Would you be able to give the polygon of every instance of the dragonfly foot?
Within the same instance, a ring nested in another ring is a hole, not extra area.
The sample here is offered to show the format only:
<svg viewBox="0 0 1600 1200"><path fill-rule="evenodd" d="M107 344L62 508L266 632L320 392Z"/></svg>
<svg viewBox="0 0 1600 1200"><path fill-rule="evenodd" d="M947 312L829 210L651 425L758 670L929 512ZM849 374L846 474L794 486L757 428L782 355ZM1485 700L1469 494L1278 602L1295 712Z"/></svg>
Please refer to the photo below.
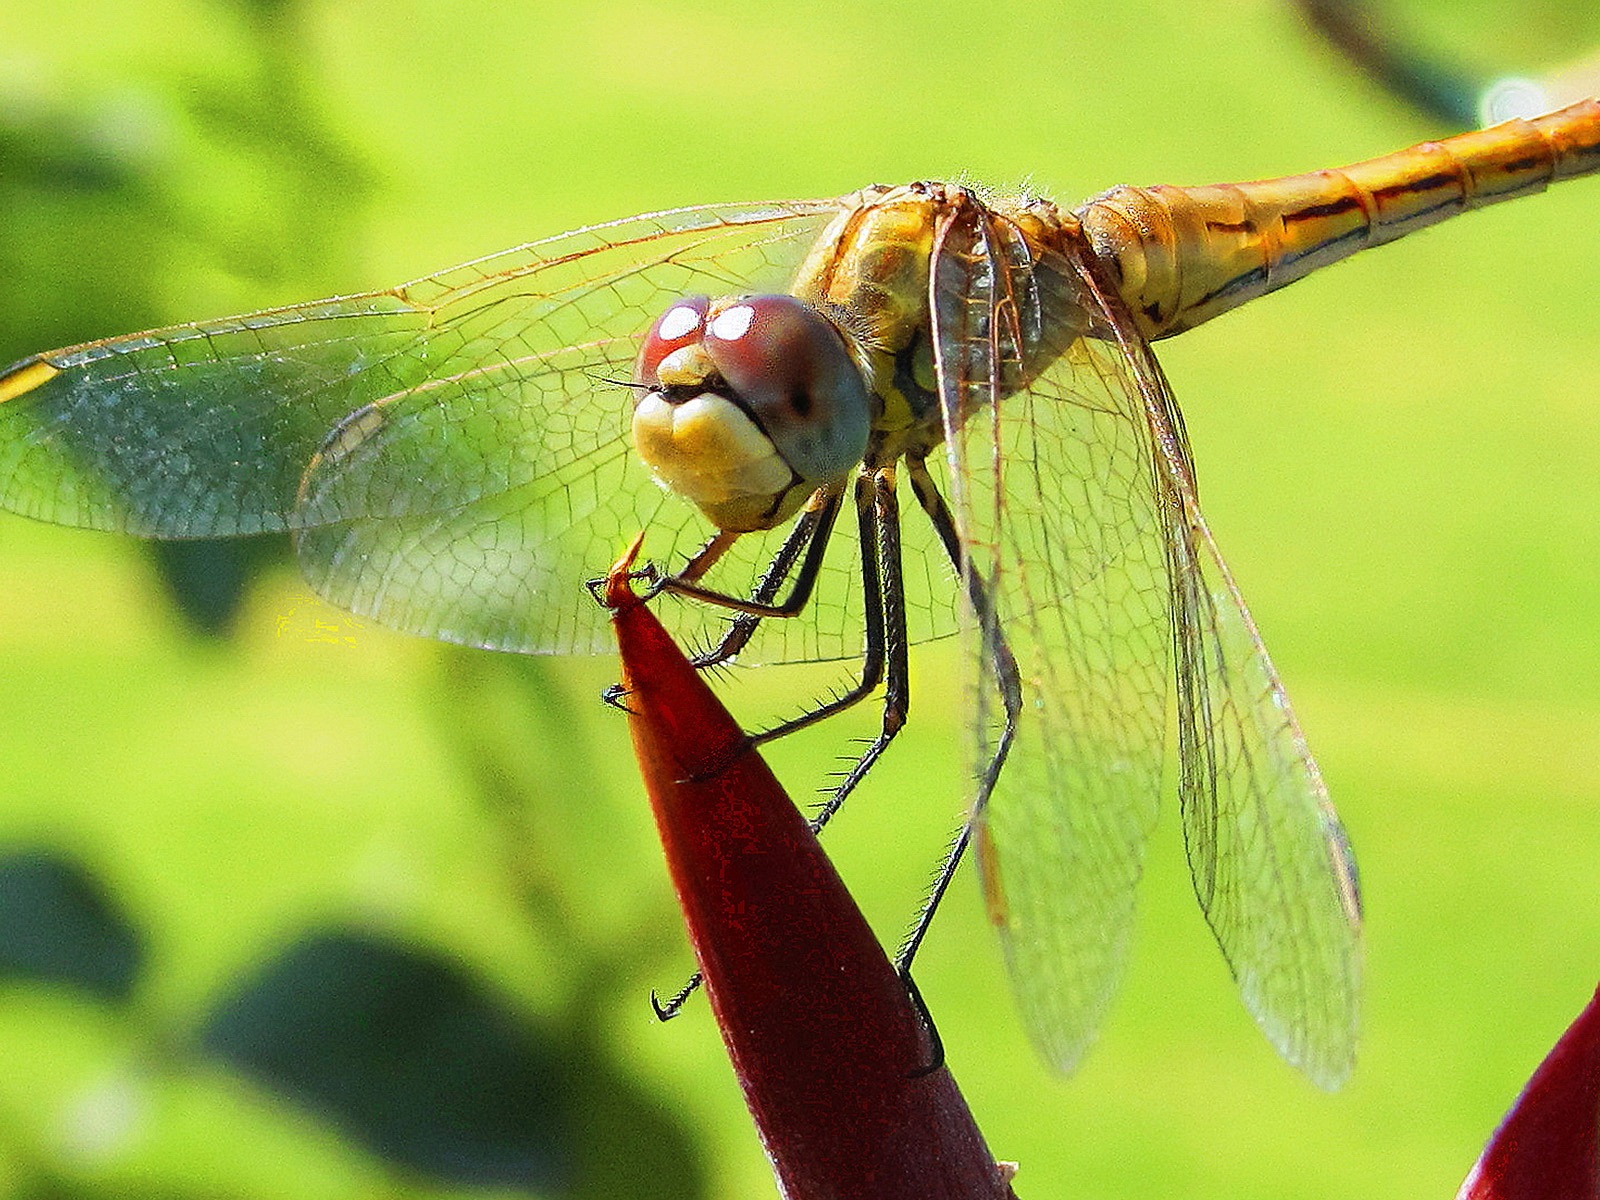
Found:
<svg viewBox="0 0 1600 1200"><path fill-rule="evenodd" d="M650 994L650 1004L659 1022L666 1022L677 1016L690 996L698 989L703 980L702 972L696 971L685 984L670 998L664 1003L660 1001L653 988Z"/></svg>
<svg viewBox="0 0 1600 1200"><path fill-rule="evenodd" d="M623 578L629 582L643 582L647 584L642 600L649 601L662 591L668 579L654 564L647 562L641 567L627 571ZM598 605L606 608L605 590L610 582L610 576L587 579L584 585Z"/></svg>
<svg viewBox="0 0 1600 1200"><path fill-rule="evenodd" d="M626 703L626 699L632 691L620 683L613 683L601 692L601 700L607 705L632 715L635 711Z"/></svg>
<svg viewBox="0 0 1600 1200"><path fill-rule="evenodd" d="M914 1079L923 1078L941 1069L946 1064L946 1057L944 1043L930 1012L908 967L900 967L897 972L906 990L918 1020L927 1034L929 1045L929 1060L911 1071L908 1077Z"/></svg>

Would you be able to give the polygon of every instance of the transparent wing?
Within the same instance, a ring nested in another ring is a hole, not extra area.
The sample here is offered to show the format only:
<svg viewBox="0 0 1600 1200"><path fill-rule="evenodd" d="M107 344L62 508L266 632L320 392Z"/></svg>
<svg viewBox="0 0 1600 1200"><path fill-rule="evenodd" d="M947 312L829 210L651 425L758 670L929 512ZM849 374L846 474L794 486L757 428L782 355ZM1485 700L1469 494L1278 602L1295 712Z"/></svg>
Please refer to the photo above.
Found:
<svg viewBox="0 0 1600 1200"><path fill-rule="evenodd" d="M797 262L841 205L820 203L679 210L598 226L513 250L388 291L118 338L37 357L0 374L0 505L38 519L160 537L198 537L296 529L301 563L312 583L331 599L406 631L504 649L566 651L608 646L601 614L581 589L643 525L653 530L647 552L668 563L710 532L697 513L657 488L628 448L631 370L639 336L674 296L787 289ZM768 659L839 657L860 649L847 618L854 572L841 564L811 617L762 636ZM780 535L749 538L721 571L731 589L741 591ZM687 625L714 620L692 606L675 606Z"/></svg>
<svg viewBox="0 0 1600 1200"><path fill-rule="evenodd" d="M1186 845L1198 900L1236 979L1246 1006L1280 1054L1328 1090L1340 1086L1353 1068L1359 1021L1361 911L1355 862L1351 847L1253 622L1188 491L1183 498L1194 539L1184 550L1194 556L1178 583L1187 593L1179 610L1185 658L1179 686L1180 782Z"/></svg>
<svg viewBox="0 0 1600 1200"><path fill-rule="evenodd" d="M641 527L651 530L645 551L670 566L711 531L694 509L657 488L631 451L629 381L640 336L673 298L694 292L721 294L782 288L836 207L729 220L720 209L709 226L699 211L691 228L629 235L595 251L569 252L533 273L482 286L452 287L430 305L448 332L448 366L414 387L378 399L349 415L327 439L303 476L297 500L299 562L309 581L330 600L398 628L475 645L535 651L597 650L611 644L604 616L582 588Z"/></svg>
<svg viewBox="0 0 1600 1200"><path fill-rule="evenodd" d="M1181 806L1187 852L1196 895L1252 1016L1279 1053L1324 1089L1340 1087L1353 1068L1359 1027L1362 916L1354 855L1274 666L1201 514L1179 411L1148 344L1138 338L1112 292L1089 281L1144 401L1168 504L1174 642L1176 651Z"/></svg>
<svg viewBox="0 0 1600 1200"><path fill-rule="evenodd" d="M965 254L990 261L987 271L969 269L966 300L940 299L947 402L973 413L950 446L952 490L972 568L988 584L998 627L1015 659L1022 695L1014 742L977 835L979 869L1026 1023L1046 1058L1065 1071L1075 1066L1099 1025L1126 965L1138 877L1162 786L1169 695L1178 680L1181 782L1186 835L1196 892L1252 1013L1279 1051L1323 1085L1342 1080L1354 1052L1358 927L1348 848L1264 652L1197 513L1181 428L1159 369L1082 261L1050 255L1027 265L993 232ZM1044 330L1075 312L1079 323L1057 335L1069 345L1044 371L1006 399L1018 342L1028 343L1030 314ZM996 752L1002 721L992 699L1005 674L992 654L978 653L979 762Z"/></svg>
<svg viewBox="0 0 1600 1200"><path fill-rule="evenodd" d="M1135 890L1161 790L1170 672L1163 518L1141 403L1101 344L1060 331L1071 346L1024 389L1005 396L1026 321L1082 310L1077 281L1055 260L1027 263L998 226L948 250L947 279L937 294L946 404L972 413L949 443L949 493L971 569L989 592L996 626L1016 664L1021 700L1014 737L994 794L975 833L978 869L1024 1019L1044 1059L1065 1072L1077 1066L1122 976L1132 931ZM995 703L1006 672L974 632L979 772L1000 747L1004 714ZM1038 286L1015 323L1002 315L1019 304L1006 284Z"/></svg>

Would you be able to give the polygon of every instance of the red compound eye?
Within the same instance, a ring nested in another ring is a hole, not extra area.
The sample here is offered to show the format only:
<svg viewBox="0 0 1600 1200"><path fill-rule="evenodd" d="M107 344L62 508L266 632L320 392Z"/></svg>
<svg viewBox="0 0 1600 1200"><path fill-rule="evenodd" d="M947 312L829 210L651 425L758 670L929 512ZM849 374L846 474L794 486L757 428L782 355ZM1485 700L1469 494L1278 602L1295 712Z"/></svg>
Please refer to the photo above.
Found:
<svg viewBox="0 0 1600 1200"><path fill-rule="evenodd" d="M705 335L709 298L703 295L693 295L678 300L652 325L643 342L636 369L636 381L651 387L658 385L657 369L662 359L672 352L700 341Z"/></svg>
<svg viewBox="0 0 1600 1200"><path fill-rule="evenodd" d="M796 418L806 416L812 401L811 392L820 385L826 386L830 376L849 366L840 337L819 314L790 295L757 295L722 304L709 321L705 336L707 351L732 389L760 412L777 403L794 406Z"/></svg>
<svg viewBox="0 0 1600 1200"><path fill-rule="evenodd" d="M705 327L704 348L726 384L801 477L816 482L831 480L858 462L866 449L871 407L862 376L851 357L844 336L825 316L791 295L753 295L720 303Z"/></svg>

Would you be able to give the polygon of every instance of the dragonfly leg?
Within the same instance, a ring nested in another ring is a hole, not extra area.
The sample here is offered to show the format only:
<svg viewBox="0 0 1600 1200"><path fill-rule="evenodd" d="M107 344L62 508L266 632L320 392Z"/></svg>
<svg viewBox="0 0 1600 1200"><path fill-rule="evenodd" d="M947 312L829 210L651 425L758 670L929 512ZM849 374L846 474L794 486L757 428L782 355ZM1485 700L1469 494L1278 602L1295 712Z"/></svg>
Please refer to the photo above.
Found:
<svg viewBox="0 0 1600 1200"><path fill-rule="evenodd" d="M628 703L629 690L621 683L616 683L605 688L601 695L602 702L625 713L630 713L634 710L629 708Z"/></svg>
<svg viewBox="0 0 1600 1200"><path fill-rule="evenodd" d="M862 560L866 620L866 645L861 682L843 696L763 736L769 738L825 717L860 700L876 688L881 676L885 691L881 729L811 821L813 830L821 831L904 726L909 707L909 665L905 599L895 467L888 465L874 469L863 477L867 490L863 507Z"/></svg>
<svg viewBox="0 0 1600 1200"><path fill-rule="evenodd" d="M824 488L817 491L749 599L702 586L695 581L742 534L718 534L690 559L684 573L662 577L658 589L756 618L795 616L809 600L820 572L822 560L840 504L839 488ZM806 553L788 597L779 603L773 599L802 548Z"/></svg>
<svg viewBox="0 0 1600 1200"><path fill-rule="evenodd" d="M715 666L735 656L746 646L758 627L763 615L786 616L798 613L810 598L841 502L841 493L835 489L819 489L798 518L794 527L757 582L749 599L756 604L772 606L773 611L763 614L741 611L732 620L728 629L713 648L691 659L696 668ZM788 599L781 605L772 605L778 591L800 558L803 550L807 554ZM705 569L691 575L687 567L676 578L692 584ZM709 544L691 560L691 565L699 560L709 548Z"/></svg>
<svg viewBox="0 0 1600 1200"><path fill-rule="evenodd" d="M892 465L860 473L855 484L855 501L861 537L865 625L865 646L860 679L847 693L749 739L747 745L761 744L810 725L855 704L885 682L884 716L880 732L811 821L812 830L820 832L904 725L909 699L909 673L898 503ZM776 592L803 547L808 551L790 598L793 610L775 614L751 612L752 604L697 588L666 585L669 590L719 603L729 599L740 614L723 642L695 662L698 667L728 656L746 643L762 615L794 615L809 597L838 508L838 493L830 493L816 504L818 514L809 533L796 527L764 574L751 598L757 604L766 603ZM652 1008L662 1022L675 1016L702 981L698 971L665 1003L652 996ZM902 975L925 1022L934 1051L933 1058L918 1074L934 1071L943 1063L942 1044L908 973ZM747 629L731 651L722 650Z"/></svg>
<svg viewBox="0 0 1600 1200"><path fill-rule="evenodd" d="M857 477L854 494L862 553L861 564L863 585L865 643L859 678L848 690L794 717L752 736L751 744L761 745L802 729L845 710L871 694L883 680L885 667L882 571L878 555L871 549L879 544L879 521L873 472L864 472ZM889 485L892 500L892 479Z"/></svg>
<svg viewBox="0 0 1600 1200"><path fill-rule="evenodd" d="M860 674L848 690L795 717L748 737L746 746L759 746L810 726L855 705L885 683L884 717L880 731L811 821L814 831L823 828L905 723L909 690L905 605L894 467L885 465L858 475L854 495L863 553L861 563L863 585L865 643ZM720 646L696 661L697 667L720 652Z"/></svg>
<svg viewBox="0 0 1600 1200"><path fill-rule="evenodd" d="M903 727L909 707L909 663L898 500L895 469L891 464L860 473L856 481L855 498L861 539L865 629L865 645L860 679L848 692L797 717L749 739L748 745L764 743L812 724L853 705L884 683L885 697L881 730L810 822L813 831L820 832ZM942 1041L908 969L908 962L896 966L930 1038L931 1060L916 1070L918 1077L938 1069L945 1062ZM652 996L652 1006L659 1020L672 1019L702 982L698 972L665 1003ZM767 585L768 576L777 578L770 590L780 586L783 570L776 559L756 591ZM819 535L824 541L833 524L830 514ZM797 540L792 534L779 557ZM807 555L820 564L820 550Z"/></svg>
<svg viewBox="0 0 1600 1200"><path fill-rule="evenodd" d="M899 975L915 1014L922 1025L929 1040L929 1056L927 1061L911 1072L910 1077L914 1079L921 1078L931 1074L945 1065L946 1059L943 1040L917 984L908 970L900 970Z"/></svg>
<svg viewBox="0 0 1600 1200"><path fill-rule="evenodd" d="M910 967L970 843L973 828L982 817L1012 744L1022 704L1021 679L1017 664L998 625L988 583L968 563L963 570L964 554L948 507L921 460L909 460L908 473L918 501L928 515L954 565L966 575L968 596L980 626L984 654L989 658L1005 713L1002 728L989 758L978 778L975 796L963 827L953 840L915 923L896 955L896 966L907 981L910 976Z"/></svg>
<svg viewBox="0 0 1600 1200"><path fill-rule="evenodd" d="M748 602L700 587L695 583L742 535L722 531L715 535L690 557L681 572L663 578L650 569L631 573L633 577L651 578L656 591L667 590L726 606L764 605L769 615L792 616L802 609L813 589L840 504L840 491L836 489L818 489L758 582ZM720 641L708 651L690 659L698 669L714 666L732 657L748 643L762 617L741 609ZM789 598L781 605L769 604L804 550L807 554ZM615 684L604 691L602 701L627 712L624 690ZM598 602L604 578L587 582Z"/></svg>
<svg viewBox="0 0 1600 1200"><path fill-rule="evenodd" d="M651 1006L658 1020L665 1023L678 1015L689 998L703 984L703 974L697 970L690 977L666 1002L661 1002L653 988L650 995Z"/></svg>
<svg viewBox="0 0 1600 1200"><path fill-rule="evenodd" d="M720 664L743 649L765 616L786 617L799 614L811 596L841 503L838 491L820 488L747 600L700 588L691 582L706 568L663 580L663 589L736 610L738 615L716 646L691 660L698 669ZM860 677L848 690L794 718L751 736L750 745L761 745L802 729L851 707L875 691L884 678L884 587L878 557L863 553L865 649ZM882 519L877 513L874 480L885 468L857 476L855 499L863 547L880 546ZM901 596L899 624L904 642L903 596L898 547L898 511L891 468L884 484L893 526L895 592ZM806 555L788 598L779 605L772 600L804 550ZM690 562L697 566L706 556L719 557L725 547L714 549L719 539L713 538Z"/></svg>

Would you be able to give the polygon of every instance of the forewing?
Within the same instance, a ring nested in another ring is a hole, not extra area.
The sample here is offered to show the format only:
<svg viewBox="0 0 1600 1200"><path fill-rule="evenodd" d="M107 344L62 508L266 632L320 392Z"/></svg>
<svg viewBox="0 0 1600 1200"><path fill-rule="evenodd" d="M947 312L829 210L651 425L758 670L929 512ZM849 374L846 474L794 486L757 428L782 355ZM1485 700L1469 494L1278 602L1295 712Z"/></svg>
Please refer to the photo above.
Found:
<svg viewBox="0 0 1600 1200"><path fill-rule="evenodd" d="M670 563L707 530L691 508L664 496L629 452L630 377L638 339L673 297L698 291L717 294L786 289L798 260L839 206L829 203L688 209L599 226L516 249L388 291L115 339L27 360L0 378L0 505L39 519L165 537L213 536L288 529L301 531L299 557L310 580L329 598L403 630L508 650L572 650L604 645L602 621L580 585L603 570L640 526L656 524L648 551Z"/></svg>
<svg viewBox="0 0 1600 1200"><path fill-rule="evenodd" d="M1200 512L1180 416L1149 346L1132 334L1110 289L1091 284L1147 411L1166 503L1178 705L1180 792L1187 850L1196 894L1252 1015L1277 1050L1321 1087L1337 1088L1352 1069L1358 1028L1361 914L1354 857L1278 676Z"/></svg>
<svg viewBox="0 0 1600 1200"><path fill-rule="evenodd" d="M415 352L431 338L427 313L394 293L378 293L136 334L35 356L0 374L0 506L23 515L56 523L159 537L203 537L281 531L293 526L296 490L306 465L335 422L369 400L403 390L426 378L427 362Z"/></svg>
<svg viewBox="0 0 1600 1200"><path fill-rule="evenodd" d="M1122 976L1131 937L1135 889L1161 789L1170 669L1163 499L1141 401L1104 340L1080 337L1084 298L1071 264L1055 254L1033 262L1002 224L962 245L959 227L944 248L934 299L939 312L941 379L945 408L971 414L949 440L948 484L968 561L966 574L989 594L996 629L1015 663L1021 703L999 785L975 829L979 873L1026 1024L1045 1059L1065 1072L1076 1067ZM994 699L1006 686L1010 667L979 619L972 630L979 777L1002 745L1003 714ZM1019 341L1052 364L1015 393Z"/></svg>
<svg viewBox="0 0 1600 1200"><path fill-rule="evenodd" d="M721 221L668 233L627 236L626 244L549 263L540 272L449 291L434 307L450 331L452 362L468 365L353 413L330 438L306 474L300 502L307 527L298 540L301 565L312 585L335 602L399 628L471 644L514 650L592 650L610 644L603 614L583 590L639 529L649 529L645 553L672 570L690 547L713 532L694 509L652 484L630 446L631 376L639 338L674 298L693 292L720 294L783 289L834 207ZM693 609L670 610L692 620Z"/></svg>

